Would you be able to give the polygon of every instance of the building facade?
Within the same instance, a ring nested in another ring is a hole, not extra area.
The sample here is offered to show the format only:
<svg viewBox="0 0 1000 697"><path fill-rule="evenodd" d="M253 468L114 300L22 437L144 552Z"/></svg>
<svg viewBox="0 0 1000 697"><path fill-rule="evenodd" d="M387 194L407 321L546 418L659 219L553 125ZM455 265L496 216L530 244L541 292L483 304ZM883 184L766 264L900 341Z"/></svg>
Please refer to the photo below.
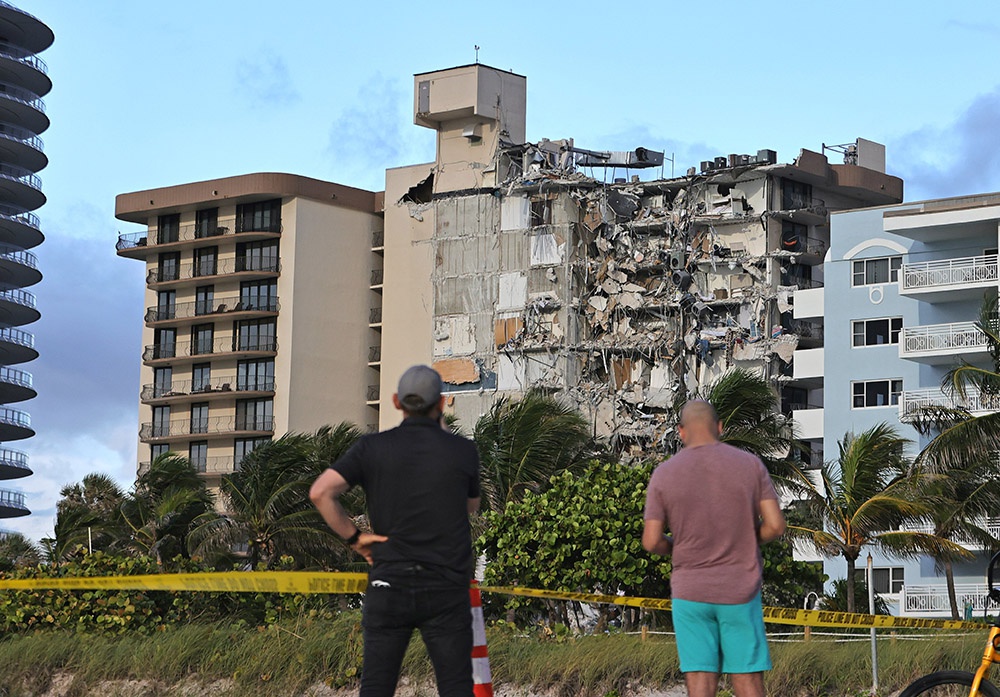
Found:
<svg viewBox="0 0 1000 697"><path fill-rule="evenodd" d="M920 406L962 406L974 415L996 411L995 400L973 391L960 401L941 390L942 378L960 359L987 368L994 367L983 334L975 325L985 298L996 298L998 285L997 257L1000 223L1000 194L984 194L844 212L832 215L832 244L825 266L827 303L795 299L796 313L823 313L826 325L826 345L797 365L820 366L812 378L823 384L824 407L814 412L823 431L826 452L837 452L837 442L848 432L858 433L884 421L897 427L902 435L911 440L910 452L915 455L935 433L916 426ZM906 615L945 615L950 613L944 581L932 558L905 561L878 556L874 557L876 588L898 613ZM978 556L971 562L954 564L959 605L968 600L981 612L986 590L983 580L988 559L976 545L967 545ZM844 577L844 560L829 560L826 565L831 579ZM981 521L992 530L1000 530L1000 521Z"/></svg>
<svg viewBox="0 0 1000 697"><path fill-rule="evenodd" d="M144 231L119 235L118 255L144 262L147 282L140 392L139 472L157 455L171 451L187 456L213 486L258 444L289 432L306 432L344 420L374 429L378 423L378 327L382 221L380 194L293 175L262 173L128 193L116 197L116 217L145 226Z"/></svg>
<svg viewBox="0 0 1000 697"><path fill-rule="evenodd" d="M37 56L54 42L53 32L38 19L5 2L0 2L0 442L0 481L21 478L31 474L27 455L22 451L6 447L6 443L26 439L34 435L28 413L13 405L36 396L30 373L17 367L37 357L33 334L21 328L39 319L35 296L26 289L42 280L36 256L29 250L44 241L38 217L33 212L46 202L37 173L49 163L39 136L50 126L43 99L52 87L45 63ZM0 518L29 515L23 493L0 486Z"/></svg>

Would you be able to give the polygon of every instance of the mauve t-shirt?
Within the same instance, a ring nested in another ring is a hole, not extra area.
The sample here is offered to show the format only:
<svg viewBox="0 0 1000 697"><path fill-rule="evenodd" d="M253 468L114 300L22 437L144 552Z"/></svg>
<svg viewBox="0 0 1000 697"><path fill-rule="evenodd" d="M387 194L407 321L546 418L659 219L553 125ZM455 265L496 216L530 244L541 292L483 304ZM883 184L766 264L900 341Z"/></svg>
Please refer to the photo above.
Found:
<svg viewBox="0 0 1000 697"><path fill-rule="evenodd" d="M652 475L647 492L644 520L662 520L673 535L671 597L687 600L720 604L739 604L750 601L761 588L762 564L757 535L760 501L778 498L765 466L755 455L726 444L719 442L685 449L657 467Z"/></svg>

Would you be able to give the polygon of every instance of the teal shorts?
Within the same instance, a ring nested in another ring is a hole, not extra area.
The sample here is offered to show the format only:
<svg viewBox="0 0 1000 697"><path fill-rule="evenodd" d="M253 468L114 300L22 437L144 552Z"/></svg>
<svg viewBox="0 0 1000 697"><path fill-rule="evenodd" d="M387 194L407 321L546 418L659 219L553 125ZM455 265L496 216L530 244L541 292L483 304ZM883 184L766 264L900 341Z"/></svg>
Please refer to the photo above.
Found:
<svg viewBox="0 0 1000 697"><path fill-rule="evenodd" d="M676 599L672 601L672 614L681 671L735 674L761 672L772 668L763 621L760 592L747 603L732 605L706 603Z"/></svg>

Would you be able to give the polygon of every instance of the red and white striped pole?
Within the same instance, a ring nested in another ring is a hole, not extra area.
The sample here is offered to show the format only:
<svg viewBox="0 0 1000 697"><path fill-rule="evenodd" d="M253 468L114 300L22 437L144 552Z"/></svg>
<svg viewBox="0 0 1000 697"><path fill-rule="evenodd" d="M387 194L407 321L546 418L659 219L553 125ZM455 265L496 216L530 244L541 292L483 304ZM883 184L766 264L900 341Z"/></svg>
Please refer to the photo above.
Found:
<svg viewBox="0 0 1000 697"><path fill-rule="evenodd" d="M473 633L473 647L471 655L475 697L493 697L493 691L486 639L484 619L481 600L481 595L478 585L478 581L473 580L470 590L471 614Z"/></svg>

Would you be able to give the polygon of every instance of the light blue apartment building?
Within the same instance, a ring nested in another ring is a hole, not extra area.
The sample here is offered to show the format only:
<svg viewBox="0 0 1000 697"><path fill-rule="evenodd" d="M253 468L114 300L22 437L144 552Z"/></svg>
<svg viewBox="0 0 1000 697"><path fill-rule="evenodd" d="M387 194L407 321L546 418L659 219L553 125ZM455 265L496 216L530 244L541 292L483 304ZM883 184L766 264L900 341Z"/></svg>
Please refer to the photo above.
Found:
<svg viewBox="0 0 1000 697"><path fill-rule="evenodd" d="M847 432L861 432L883 421L897 426L901 434L911 439L914 454L929 440L914 428L911 409L923 405L952 403L941 389L942 375L959 360L991 365L983 334L974 326L985 294L996 295L998 286L997 259L1000 193L995 193L840 212L831 214L831 244L824 263L825 287L795 293L795 318L824 317L825 347L796 352L793 385L807 393L806 404L823 404L822 408L793 412L814 451L822 450L827 460L836 459L839 442ZM900 560L873 554L875 586L896 614L936 617L950 613L943 572L936 569L934 559ZM959 605L967 598L981 611L987 558L978 549L976 560L954 566ZM847 570L843 558L824 561L830 579L843 578ZM970 394L964 405L974 413L983 413L977 394ZM857 565L862 569L867 559L864 551ZM995 522L1000 527L1000 510Z"/></svg>

